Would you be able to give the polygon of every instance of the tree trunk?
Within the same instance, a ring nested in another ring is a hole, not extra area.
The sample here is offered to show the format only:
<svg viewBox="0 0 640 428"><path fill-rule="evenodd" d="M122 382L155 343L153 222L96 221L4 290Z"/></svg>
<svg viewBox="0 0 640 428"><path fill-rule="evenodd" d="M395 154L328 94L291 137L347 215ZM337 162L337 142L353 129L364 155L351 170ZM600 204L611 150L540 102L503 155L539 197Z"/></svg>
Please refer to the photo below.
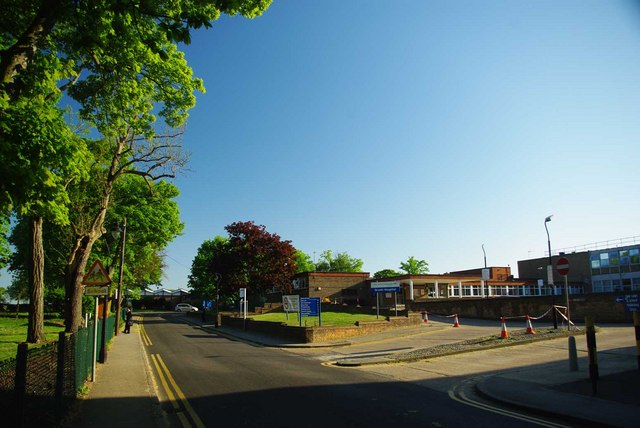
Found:
<svg viewBox="0 0 640 428"><path fill-rule="evenodd" d="M63 2L56 0L50 0L42 2L38 11L23 33L19 35L15 43L4 50L0 51L0 84L5 87L14 83L14 77L19 71L27 68L36 52L41 41L45 37L51 32L62 10ZM15 90L11 90L14 96L17 95Z"/></svg>
<svg viewBox="0 0 640 428"><path fill-rule="evenodd" d="M31 226L31 253L29 270L30 288L30 307L28 323L27 342L32 343L40 343L45 341L44 326L44 304L43 300L44 288L44 253L42 237L43 223L42 217L35 217L30 220Z"/></svg>

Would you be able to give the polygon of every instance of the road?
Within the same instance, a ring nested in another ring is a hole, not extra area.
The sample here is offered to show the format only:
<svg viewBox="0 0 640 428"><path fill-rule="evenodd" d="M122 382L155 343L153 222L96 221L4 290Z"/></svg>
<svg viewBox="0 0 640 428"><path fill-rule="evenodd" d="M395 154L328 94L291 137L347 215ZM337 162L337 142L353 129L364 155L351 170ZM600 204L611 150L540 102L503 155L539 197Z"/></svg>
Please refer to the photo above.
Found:
<svg viewBox="0 0 640 428"><path fill-rule="evenodd" d="M442 389L394 379L386 373L340 368L324 365L316 358L279 349L263 347L228 338L187 323L181 314L145 315L143 322L143 329L149 355L155 370L165 409L177 426L292 427L321 427L326 428L400 426L441 427L524 427L539 425L463 404ZM465 376L453 381L465 384Z"/></svg>

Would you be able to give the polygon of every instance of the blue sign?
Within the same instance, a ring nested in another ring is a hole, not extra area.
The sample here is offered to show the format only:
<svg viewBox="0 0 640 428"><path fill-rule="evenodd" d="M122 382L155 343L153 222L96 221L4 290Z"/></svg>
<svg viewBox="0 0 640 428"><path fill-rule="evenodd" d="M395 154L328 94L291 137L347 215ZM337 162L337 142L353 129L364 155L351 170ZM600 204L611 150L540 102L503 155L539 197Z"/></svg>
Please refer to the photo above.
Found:
<svg viewBox="0 0 640 428"><path fill-rule="evenodd" d="M371 290L372 294L380 293L395 292L400 292L400 287L380 287L376 288L372 288Z"/></svg>
<svg viewBox="0 0 640 428"><path fill-rule="evenodd" d="M210 300L203 300L203 302L202 306L208 309L211 309L212 307L212 301Z"/></svg>
<svg viewBox="0 0 640 428"><path fill-rule="evenodd" d="M628 294L626 295L617 297L615 302L624 303L626 312L640 312L640 294Z"/></svg>
<svg viewBox="0 0 640 428"><path fill-rule="evenodd" d="M320 297L300 297L300 317L304 317L319 316L320 312Z"/></svg>

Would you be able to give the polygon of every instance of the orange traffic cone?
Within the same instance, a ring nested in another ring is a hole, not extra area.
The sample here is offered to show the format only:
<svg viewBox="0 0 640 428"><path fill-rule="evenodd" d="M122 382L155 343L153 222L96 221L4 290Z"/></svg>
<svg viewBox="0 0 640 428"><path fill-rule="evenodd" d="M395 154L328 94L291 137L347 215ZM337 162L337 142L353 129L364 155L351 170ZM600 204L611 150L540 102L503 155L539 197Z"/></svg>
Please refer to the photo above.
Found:
<svg viewBox="0 0 640 428"><path fill-rule="evenodd" d="M422 311L421 313L423 322L426 323L428 323L429 319L428 321L428 312L426 311Z"/></svg>
<svg viewBox="0 0 640 428"><path fill-rule="evenodd" d="M502 317L502 323L501 334L501 338L508 338L509 336L506 325L506 322L504 317Z"/></svg>
<svg viewBox="0 0 640 428"><path fill-rule="evenodd" d="M530 317L527 314L526 319L526 334L535 334L535 332L532 325Z"/></svg>
<svg viewBox="0 0 640 428"><path fill-rule="evenodd" d="M457 314L455 314L453 327L459 327L460 325L459 323Z"/></svg>

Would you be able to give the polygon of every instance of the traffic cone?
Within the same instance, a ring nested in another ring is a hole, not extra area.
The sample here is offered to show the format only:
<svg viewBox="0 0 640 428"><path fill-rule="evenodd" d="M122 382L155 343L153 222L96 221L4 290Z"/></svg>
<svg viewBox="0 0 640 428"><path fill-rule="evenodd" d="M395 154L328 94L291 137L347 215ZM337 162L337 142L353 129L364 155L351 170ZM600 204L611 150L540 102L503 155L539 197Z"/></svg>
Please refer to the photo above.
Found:
<svg viewBox="0 0 640 428"><path fill-rule="evenodd" d="M423 322L426 323L428 323L429 319L428 321L428 312L426 311L422 311L421 313Z"/></svg>
<svg viewBox="0 0 640 428"><path fill-rule="evenodd" d="M504 317L502 317L502 323L501 334L501 338L508 338L509 336L506 325L506 322Z"/></svg>
<svg viewBox="0 0 640 428"><path fill-rule="evenodd" d="M532 325L530 317L527 314L526 319L526 334L535 334L535 332Z"/></svg>
<svg viewBox="0 0 640 428"><path fill-rule="evenodd" d="M457 314L455 314L454 318L454 322L453 327L460 327L460 324L459 323Z"/></svg>

